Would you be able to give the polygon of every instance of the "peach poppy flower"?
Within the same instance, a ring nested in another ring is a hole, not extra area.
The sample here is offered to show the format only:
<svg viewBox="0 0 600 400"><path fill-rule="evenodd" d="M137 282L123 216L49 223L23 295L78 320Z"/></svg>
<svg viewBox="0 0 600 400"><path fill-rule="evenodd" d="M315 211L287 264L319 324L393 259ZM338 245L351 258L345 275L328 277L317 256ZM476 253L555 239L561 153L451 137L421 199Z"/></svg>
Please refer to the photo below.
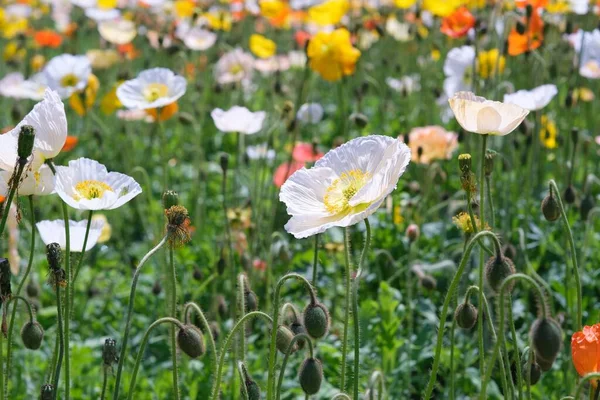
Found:
<svg viewBox="0 0 600 400"><path fill-rule="evenodd" d="M295 32L294 37L294 38L296 42L300 48L305 48L306 44L310 39L312 35L309 33L305 31L300 30Z"/></svg>
<svg viewBox="0 0 600 400"><path fill-rule="evenodd" d="M476 19L466 7L461 7L448 16L443 19L440 30L442 33L452 38L459 38L465 36L471 28L475 26Z"/></svg>
<svg viewBox="0 0 600 400"><path fill-rule="evenodd" d="M59 34L51 30L42 30L34 33L34 40L38 46L42 47L53 48L58 48L62 43L62 36Z"/></svg>
<svg viewBox="0 0 600 400"><path fill-rule="evenodd" d="M292 154L294 161L303 163L314 162L318 160L323 157L323 153L319 152L313 144L300 142L295 145Z"/></svg>
<svg viewBox="0 0 600 400"><path fill-rule="evenodd" d="M412 129L408 136L410 140L408 144L411 150L412 157L412 161L424 164L428 164L435 160L451 159L452 153L458 148L458 135L453 132L449 132L439 126L427 126Z"/></svg>
<svg viewBox="0 0 600 400"><path fill-rule="evenodd" d="M587 374L600 371L600 323L592 326L585 326L582 331L574 333L571 339L571 345L573 364L579 375L584 376Z"/></svg>
<svg viewBox="0 0 600 400"><path fill-rule="evenodd" d="M516 56L537 49L542 45L544 24L542 19L537 9L534 9L528 24L527 21L523 21L526 25L526 31L521 34L516 27L513 28L508 37L508 53L512 56Z"/></svg>
<svg viewBox="0 0 600 400"><path fill-rule="evenodd" d="M303 162L293 161L290 163L284 163L279 166L276 170L274 174L273 181L276 187L280 188L291 175L295 172L303 168L305 165Z"/></svg>
<svg viewBox="0 0 600 400"><path fill-rule="evenodd" d="M72 150L77 146L78 142L78 138L74 136L67 136L65 143L63 146L62 150L63 152L67 152Z"/></svg>

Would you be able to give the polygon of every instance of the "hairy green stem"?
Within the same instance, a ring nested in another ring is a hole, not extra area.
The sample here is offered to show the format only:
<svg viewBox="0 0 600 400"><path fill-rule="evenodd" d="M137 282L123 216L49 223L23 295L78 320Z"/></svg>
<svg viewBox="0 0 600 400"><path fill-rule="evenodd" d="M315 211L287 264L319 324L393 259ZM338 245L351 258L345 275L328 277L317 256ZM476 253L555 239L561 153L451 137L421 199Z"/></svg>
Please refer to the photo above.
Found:
<svg viewBox="0 0 600 400"><path fill-rule="evenodd" d="M65 292L65 307L64 330L65 375L65 400L69 400L70 396L70 317L72 285L72 280L70 262L70 233L68 208L66 203L62 201L62 206L65 229L65 271L68 282ZM55 390L58 391L58 390L55 386Z"/></svg>
<svg viewBox="0 0 600 400"><path fill-rule="evenodd" d="M208 338L209 346L211 350L215 369L216 367L218 354L217 349L214 338L212 334L211 328L202 310L195 302L189 302L185 304L183 313L184 317L184 323L187 324L189 323L189 313L190 309L193 309L199 317Z"/></svg>
<svg viewBox="0 0 600 400"><path fill-rule="evenodd" d="M312 340L307 334L301 333L294 336L287 348L283 360L280 370L278 379L277 388L275 392L276 396L276 400L280 399L282 385L288 360L292 350L298 341L303 340L308 344L308 348L310 356L310 358L313 358L314 352Z"/></svg>
<svg viewBox="0 0 600 400"><path fill-rule="evenodd" d="M58 358L54 375L53 379L54 393L54 400L56 400L58 395L59 389L59 380L60 374L64 351L64 345L62 313L60 286L57 281L55 285L57 304L57 330L59 347L58 352Z"/></svg>
<svg viewBox="0 0 600 400"><path fill-rule="evenodd" d="M485 197L484 193L485 177L485 157L487 142L487 135L482 135L481 160L480 165L479 196L479 216L482 229L485 229ZM485 351L484 342L483 319L483 315L480 313L477 323L480 376L483 377L485 370ZM484 268L484 251L483 248L480 249L479 264L478 285L480 289L479 291L478 304L480 308L483 303Z"/></svg>
<svg viewBox="0 0 600 400"><path fill-rule="evenodd" d="M312 284L315 288L316 287L318 274L318 263L319 241L319 234L315 234L314 245L314 256L313 261L312 280Z"/></svg>
<svg viewBox="0 0 600 400"><path fill-rule="evenodd" d="M177 319L177 289L176 272L174 260L174 253L173 246L169 246L170 282L171 295L170 314L170 318ZM172 368L173 389L176 400L180 398L178 371L178 364L177 360L178 356L177 351L177 342L175 325L172 325L170 334L171 338L172 363L173 369Z"/></svg>
<svg viewBox="0 0 600 400"><path fill-rule="evenodd" d="M82 251L77 265L75 269L74 274L72 281L73 285L71 287L71 296L73 296L74 284L78 276L83 263L83 260L86 252L87 242L88 244L89 234L90 230L93 216L93 210L89 210L86 228L83 245Z"/></svg>
<svg viewBox="0 0 600 400"><path fill-rule="evenodd" d="M351 295L350 291L351 285L351 276L350 253L350 235L349 230L346 226L344 229L344 242L345 272L345 310L343 330L342 348L341 373L340 388L343 392L345 389L347 364L346 366L349 328L350 309Z"/></svg>
<svg viewBox="0 0 600 400"><path fill-rule="evenodd" d="M358 293L365 257L370 247L371 239L371 227L367 217L365 220L365 240L363 249L359 261L358 267L353 282L353 314L354 336L354 373L353 398L354 400L358 400L359 392L359 381L360 373L359 375L360 361L360 331L359 310Z"/></svg>

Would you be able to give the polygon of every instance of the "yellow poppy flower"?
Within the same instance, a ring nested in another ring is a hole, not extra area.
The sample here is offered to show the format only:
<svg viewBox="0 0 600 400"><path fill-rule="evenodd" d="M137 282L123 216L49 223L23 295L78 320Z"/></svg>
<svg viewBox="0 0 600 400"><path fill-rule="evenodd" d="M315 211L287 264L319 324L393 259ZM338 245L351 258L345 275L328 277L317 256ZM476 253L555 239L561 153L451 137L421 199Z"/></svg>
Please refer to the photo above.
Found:
<svg viewBox="0 0 600 400"><path fill-rule="evenodd" d="M25 18L15 18L13 19L7 19L2 21L4 22L0 25L2 29L2 36L7 39L11 39L15 37L20 34L25 33L28 27L28 20Z"/></svg>
<svg viewBox="0 0 600 400"><path fill-rule="evenodd" d="M395 0L394 3L397 8L403 9L407 9L413 6L416 2L416 0Z"/></svg>
<svg viewBox="0 0 600 400"><path fill-rule="evenodd" d="M478 54L477 67L477 71L479 76L483 79L487 79L497 73L502 74L505 68L505 57L500 55L499 49L493 49L488 51L482 51ZM496 70L498 67L498 71Z"/></svg>
<svg viewBox="0 0 600 400"><path fill-rule="evenodd" d="M83 116L91 109L96 99L97 94L99 87L99 81L97 77L93 74L89 76L88 83L86 87L83 91L74 93L70 96L69 100L69 104L78 115Z"/></svg>
<svg viewBox="0 0 600 400"><path fill-rule="evenodd" d="M45 64L46 60L44 56L40 54L36 54L38 55L33 56L30 62L31 67L32 71L37 72L41 70Z"/></svg>
<svg viewBox="0 0 600 400"><path fill-rule="evenodd" d="M18 42L14 41L11 41L4 46L3 55L3 59L6 61L16 61L21 60L25 57L26 53L26 49L19 46Z"/></svg>
<svg viewBox="0 0 600 400"><path fill-rule="evenodd" d="M203 18L207 21L210 28L214 30L230 31L232 24L232 19L230 13L225 12L221 11L214 12L208 13L203 14Z"/></svg>
<svg viewBox="0 0 600 400"><path fill-rule="evenodd" d="M422 6L424 10L430 11L433 15L440 17L445 17L451 14L459 7L464 4L464 0L423 0Z"/></svg>
<svg viewBox="0 0 600 400"><path fill-rule="evenodd" d="M314 23L321 26L334 25L338 24L348 10L350 5L348 0L330 0L312 7L309 9L308 14L309 20Z"/></svg>
<svg viewBox="0 0 600 400"><path fill-rule="evenodd" d="M180 18L189 18L193 16L195 9L195 3L190 0L176 0L174 5L175 14Z"/></svg>
<svg viewBox="0 0 600 400"><path fill-rule="evenodd" d="M116 0L98 0L97 4L99 9L113 9L117 7L118 3L118 1Z"/></svg>
<svg viewBox="0 0 600 400"><path fill-rule="evenodd" d="M275 54L277 47L275 42L261 35L257 34L250 35L249 43L249 47L253 54L260 58L266 59L271 57Z"/></svg>
<svg viewBox="0 0 600 400"><path fill-rule="evenodd" d="M108 115L114 113L117 109L122 107L122 105L118 98L116 94L117 89L123 81L118 81L113 87L102 99L100 103L100 109L103 114Z"/></svg>
<svg viewBox="0 0 600 400"><path fill-rule="evenodd" d="M542 114L541 120L540 139L543 146L548 149L555 149L557 146L557 128L555 122L551 120L548 116Z"/></svg>
<svg viewBox="0 0 600 400"><path fill-rule="evenodd" d="M361 54L359 50L353 47L350 38L350 32L344 28L341 28L329 33L323 32L318 33L310 40L307 51L310 68L320 74L323 79L330 81L336 81L347 75L352 75L355 70L355 65Z"/></svg>

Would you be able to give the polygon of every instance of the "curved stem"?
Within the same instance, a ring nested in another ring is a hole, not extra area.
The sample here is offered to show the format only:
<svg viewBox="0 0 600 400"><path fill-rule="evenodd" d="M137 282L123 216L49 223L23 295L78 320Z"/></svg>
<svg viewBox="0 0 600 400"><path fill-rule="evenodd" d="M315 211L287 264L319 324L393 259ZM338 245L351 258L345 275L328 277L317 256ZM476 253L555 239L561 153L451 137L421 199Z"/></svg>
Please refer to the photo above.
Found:
<svg viewBox="0 0 600 400"><path fill-rule="evenodd" d="M466 248L458 268L450 284L450 286L446 294L440 317L440 325L438 329L437 340L433 364L430 377L423 397L426 400L430 399L434 388L437 376L443 343L444 328L450 303L454 293L457 288L472 250L478 240L486 236L492 238L492 241L497 251L500 251L500 244L495 234L490 231L482 231L472 237Z"/></svg>
<svg viewBox="0 0 600 400"><path fill-rule="evenodd" d="M25 304L27 308L30 321L31 323L34 320L33 309L30 303L27 299L22 296L16 295L11 295L10 299L6 302L6 308L14 299L16 304L16 299L17 300L21 300ZM15 303L14 307L16 307Z"/></svg>
<svg viewBox="0 0 600 400"><path fill-rule="evenodd" d="M53 383L54 389L54 400L56 400L59 390L59 381L60 373L64 351L64 342L62 324L62 310L61 301L60 286L57 282L55 290L56 290L57 306L57 315L58 341L59 345L58 358L54 375L54 379Z"/></svg>
<svg viewBox="0 0 600 400"><path fill-rule="evenodd" d="M305 340L305 343L307 343L310 356L310 358L313 358L314 352L312 340L307 334L301 333L294 336L287 349L280 369L278 382L276 390L276 400L280 399L281 392L281 388L285 373L285 369L290 355L294 347L299 340Z"/></svg>
<svg viewBox="0 0 600 400"><path fill-rule="evenodd" d="M205 332L209 339L208 340L209 344L212 354L214 365L216 367L218 355L216 346L214 338L212 334L211 328L202 310L197 304L192 302L189 302L185 304L183 313L184 317L184 321L187 325L188 321L189 310L192 309L196 312L200 319L203 326Z"/></svg>
<svg viewBox="0 0 600 400"><path fill-rule="evenodd" d="M576 390L575 396L574 398L578 400L580 397L581 392L583 389L585 383L590 380L595 379L600 379L600 373L591 373L584 376L579 383Z"/></svg>
<svg viewBox="0 0 600 400"><path fill-rule="evenodd" d="M331 400L351 400L351 399L347 394L343 393L338 393L334 397L333 396Z"/></svg>
<svg viewBox="0 0 600 400"><path fill-rule="evenodd" d="M90 210L88 214L87 224L84 238L83 247L78 263L75 269L73 279L72 278L73 285L77 278L83 263L83 261L86 251L87 244L93 216L93 210ZM74 289L72 286L72 294Z"/></svg>
<svg viewBox="0 0 600 400"><path fill-rule="evenodd" d="M505 278L500 287L499 292L499 304L498 302L500 319L499 328L499 339L495 343L492 355L488 363L488 367L483 382L482 380L481 395L485 396L487 384L488 383L501 345L504 345L504 332L505 310L506 307L505 302L506 289L512 281L519 280L524 280L531 284L536 292L540 305L542 317L544 320L547 316L547 312L545 304L543 300L543 291L535 280L527 275L518 273Z"/></svg>
<svg viewBox="0 0 600 400"><path fill-rule="evenodd" d="M572 232L569 223L561 197L559 190L554 180L550 180L549 185L550 191L556 196L557 202L560 208L563 224L568 236L573 270L575 279L575 286L577 298L577 314L576 325L574 330L578 331L582 329L582 294L581 283L577 258L575 245Z"/></svg>
<svg viewBox="0 0 600 400"><path fill-rule="evenodd" d="M487 141L487 135L482 135L482 141L480 169L479 192L479 216L482 229L485 229L485 192L484 188L485 182L485 157ZM485 350L484 343L483 320L483 316L480 314L477 322L480 376L484 376L485 366ZM478 280L479 292L478 303L480 307L483 302L484 268L484 251L482 246L480 250Z"/></svg>
<svg viewBox="0 0 600 400"><path fill-rule="evenodd" d="M168 235L165 235L159 244L158 244L144 256L138 265L134 273L131 288L129 299L125 328L123 336L121 351L118 364L113 396L113 400L119 400L119 395L120 383L123 365L126 357L127 345L131 324L131 320L133 312L137 283L142 268L147 261L151 257L163 246L167 243Z"/></svg>
<svg viewBox="0 0 600 400"><path fill-rule="evenodd" d="M348 339L350 304L350 300L351 292L350 294L351 278L350 253L350 241L349 230L346 226L344 229L344 238L345 276L345 310L343 330L342 348L342 352L340 390L345 391L346 374L347 364L346 366L347 354Z"/></svg>
<svg viewBox="0 0 600 400"><path fill-rule="evenodd" d="M256 317L261 317L270 323L274 320L272 318L263 312L258 311L254 311L245 315L238 321L230 332L225 341L221 349L218 362L215 380L214 382L211 399L214 400L218 400L219 398L220 386L225 356L233 338L236 334L239 329L243 326L246 321Z"/></svg>
<svg viewBox="0 0 600 400"><path fill-rule="evenodd" d="M291 303L288 302L283 305L281 309L281 315L285 318L288 309L290 309L291 310L294 317L295 321L299 321L300 320L299 315L299 313L295 306Z"/></svg>
<svg viewBox="0 0 600 400"><path fill-rule="evenodd" d="M272 400L273 393L275 382L275 369L276 347L276 338L278 323L280 312L279 308L280 292L283 285L288 279L296 279L301 281L308 291L311 298L312 303L316 302L316 296L314 290L309 281L301 275L294 273L290 273L283 276L278 282L274 294L272 326L269 352L267 398L267 400Z"/></svg>
<svg viewBox="0 0 600 400"><path fill-rule="evenodd" d="M363 264L367 253L369 249L371 240L371 228L367 217L365 220L365 242L359 261L358 267L353 282L353 313L354 335L354 377L353 396L354 400L358 400L359 392L359 371L360 363L359 365L360 351L360 333L359 314L358 293Z"/></svg>
<svg viewBox="0 0 600 400"><path fill-rule="evenodd" d="M141 342L137 357L134 366L130 383L129 391L127 399L132 400L139 368L151 331L156 327L160 325L165 323L169 323L173 324L173 329L177 328L184 329L184 327L179 320L171 317L165 317L159 319L150 325L146 331ZM175 364L172 368L176 369ZM174 348L173 351L177 351Z"/></svg>
<svg viewBox="0 0 600 400"><path fill-rule="evenodd" d="M176 273L174 261L174 253L173 246L170 246L169 249L170 279L171 292L170 317L177 319L177 288ZM175 395L175 399L179 399L180 397L178 373L178 364L177 343L175 326L171 326L171 339L172 361L173 370L172 368L173 390Z"/></svg>
<svg viewBox="0 0 600 400"><path fill-rule="evenodd" d="M31 233L30 252L26 269L22 279L19 284L15 293L15 297L19 296L24 285L31 271L32 267L35 249L36 227L35 220L33 196L28 196L29 209L31 228ZM10 377L12 354L12 338L16 314L17 303L13 307L9 324L7 344L6 365L6 379L5 386L1 390L5 391L7 398L9 394L8 384ZM30 309L29 303L28 305Z"/></svg>
<svg viewBox="0 0 600 400"><path fill-rule="evenodd" d="M378 384L378 400L382 400L385 390L385 378L382 372L378 370L377 370L372 373L370 380L370 387L372 391L376 383Z"/></svg>

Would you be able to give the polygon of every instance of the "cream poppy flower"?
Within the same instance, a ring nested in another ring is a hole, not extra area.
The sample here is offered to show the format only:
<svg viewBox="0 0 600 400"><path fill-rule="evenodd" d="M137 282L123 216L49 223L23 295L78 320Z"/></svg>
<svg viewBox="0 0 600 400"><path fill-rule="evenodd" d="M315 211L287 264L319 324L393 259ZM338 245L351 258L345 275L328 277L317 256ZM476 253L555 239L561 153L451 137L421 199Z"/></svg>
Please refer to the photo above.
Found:
<svg viewBox="0 0 600 400"><path fill-rule="evenodd" d="M508 134L518 127L528 114L530 112L517 105L488 100L482 97L477 96L471 92L457 92L449 101L450 106L459 124L467 131L473 133L503 136Z"/></svg>
<svg viewBox="0 0 600 400"><path fill-rule="evenodd" d="M65 225L64 220L45 220L37 223L36 226L42 240L47 245L54 243L58 243L62 249L66 247ZM69 220L70 250L77 253L83 252L84 243L87 226L87 220L77 221ZM104 226L104 221L93 220L91 224L85 249L85 251L91 250L98 242Z"/></svg>
<svg viewBox="0 0 600 400"><path fill-rule="evenodd" d="M98 28L101 37L108 42L117 45L122 45L130 43L134 39L137 34L137 30L135 24L131 21L124 19L117 19L115 20L109 20L99 23Z"/></svg>
<svg viewBox="0 0 600 400"><path fill-rule="evenodd" d="M548 105L558 92L557 87L552 84L545 84L547 85L542 85L531 90L520 90L514 93L504 95L504 103L509 103L517 105L529 111L533 111L542 109Z"/></svg>
<svg viewBox="0 0 600 400"><path fill-rule="evenodd" d="M199 27L194 27L182 34L180 37L183 42L189 49L199 51L204 51L209 49L216 43L217 37L215 33Z"/></svg>
<svg viewBox="0 0 600 400"><path fill-rule="evenodd" d="M30 167L33 171L37 172L41 165L48 159L56 157L62 149L66 140L67 134L67 122L63 103L56 92L46 89L44 100L36 104L31 112L13 129L5 134L0 135L0 168L10 172L14 169L17 159L17 150L19 133L23 125L31 125L35 130L35 137L33 151L30 161L32 161Z"/></svg>
<svg viewBox="0 0 600 400"><path fill-rule="evenodd" d="M43 71L49 88L56 91L62 98L66 98L75 92L83 90L87 85L88 80L91 73L91 65L87 57L83 55L76 55L64 54L52 58L46 65Z"/></svg>
<svg viewBox="0 0 600 400"><path fill-rule="evenodd" d="M304 238L322 232L333 226L344 227L353 225L366 218L377 210L386 198L395 188L400 177L404 172L411 159L411 153L408 147L397 139L385 136L373 135L354 139L329 152L309 169L303 168L294 173L283 185L280 192L280 200L286 204L288 213L292 217L285 226L286 230L297 238Z"/></svg>
<svg viewBox="0 0 600 400"><path fill-rule="evenodd" d="M122 206L142 192L140 185L132 177L116 172L108 172L105 166L94 160L83 158L69 162L68 167L57 167L56 178L56 191L63 201L73 208L83 210L111 210Z"/></svg>
<svg viewBox="0 0 600 400"><path fill-rule="evenodd" d="M214 73L217 81L220 84L227 84L239 82L243 84L248 84L252 78L254 66L254 59L251 54L244 52L241 48L236 48L222 56L215 65Z"/></svg>
<svg viewBox="0 0 600 400"><path fill-rule="evenodd" d="M162 107L174 103L185 94L187 84L185 78L176 74L172 71L166 68L155 68L143 71L134 79L125 82L119 86L116 93L119 100L126 108L139 110L152 109Z"/></svg>
<svg viewBox="0 0 600 400"><path fill-rule="evenodd" d="M18 195L22 196L36 196L49 195L55 193L55 178L50 168L46 165L42 165L40 169L35 171L29 168L24 172L19 185ZM12 176L12 171L0 171L0 196L6 197L9 190L8 184Z"/></svg>
<svg viewBox="0 0 600 400"><path fill-rule="evenodd" d="M219 108L214 109L211 114L216 127L222 132L234 132L246 134L254 134L261 130L266 114L264 111L252 112L245 107L235 106L226 111Z"/></svg>

